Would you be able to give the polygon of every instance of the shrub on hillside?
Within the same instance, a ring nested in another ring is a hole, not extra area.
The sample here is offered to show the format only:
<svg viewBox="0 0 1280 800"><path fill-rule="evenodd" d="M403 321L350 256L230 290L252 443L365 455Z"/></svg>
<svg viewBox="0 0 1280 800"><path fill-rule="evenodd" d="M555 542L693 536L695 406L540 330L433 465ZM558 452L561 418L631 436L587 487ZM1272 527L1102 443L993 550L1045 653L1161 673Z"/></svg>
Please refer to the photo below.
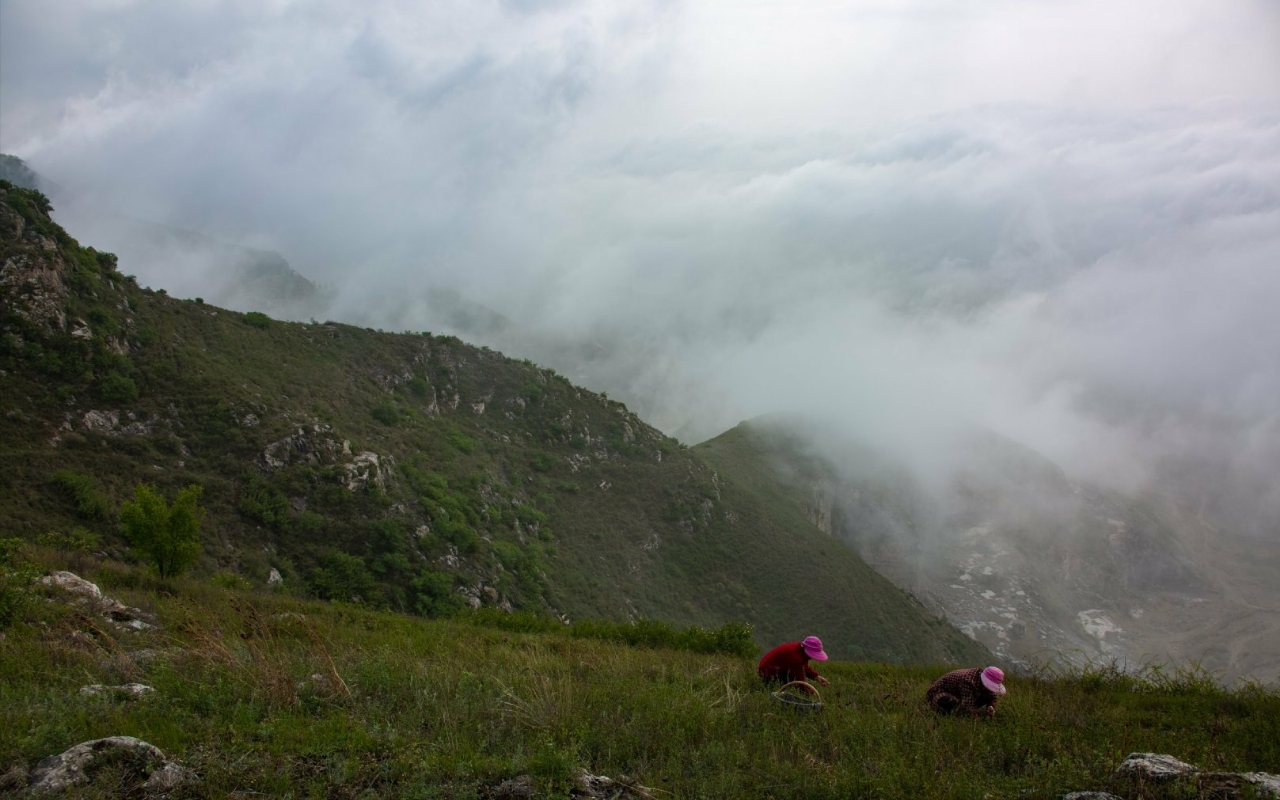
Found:
<svg viewBox="0 0 1280 800"><path fill-rule="evenodd" d="M125 501L120 510L121 525L127 538L155 568L162 579L176 578L198 559L201 551L199 528L206 511L197 504L203 489L197 485L190 485L180 491L171 507L155 487L144 483L137 486L134 501Z"/></svg>
<svg viewBox="0 0 1280 800"><path fill-rule="evenodd" d="M135 382L130 378L117 372L111 372L102 378L99 384L99 393L103 400L116 405L121 405L133 402L139 395L139 391Z"/></svg>
<svg viewBox="0 0 1280 800"><path fill-rule="evenodd" d="M395 426L399 421L399 414L393 406L385 402L376 406L372 409L371 414L375 420L387 426Z"/></svg>
<svg viewBox="0 0 1280 800"><path fill-rule="evenodd" d="M412 582L411 587L414 596L413 607L415 612L425 617L442 617L454 615L465 607L465 602L459 594L454 591L455 577L449 573L435 572L425 572Z"/></svg>
<svg viewBox="0 0 1280 800"><path fill-rule="evenodd" d="M101 537L97 534L80 527L76 527L69 533L58 531L47 532L37 537L37 544L56 549L81 553L90 553L101 547Z"/></svg>
<svg viewBox="0 0 1280 800"><path fill-rule="evenodd" d="M476 440L456 430L449 434L449 441L458 450L465 454L469 454L473 452L476 446Z"/></svg>
<svg viewBox="0 0 1280 800"><path fill-rule="evenodd" d="M238 508L241 514L260 523L273 530L282 531L288 529L290 508L286 497L262 478L256 475L251 477L242 492Z"/></svg>
<svg viewBox="0 0 1280 800"><path fill-rule="evenodd" d="M61 469L54 474L53 481L66 497L74 503L77 516L84 520L99 521L107 519L111 512L111 504L109 498L99 489L96 481L90 476L67 469Z"/></svg>
<svg viewBox="0 0 1280 800"><path fill-rule="evenodd" d="M265 330L271 325L271 318L261 312L252 311L246 313L243 318L246 323L252 327Z"/></svg>
<svg viewBox="0 0 1280 800"><path fill-rule="evenodd" d="M430 384L423 377L417 376L408 381L406 385L410 392L416 396L421 397L425 397L430 389Z"/></svg>
<svg viewBox="0 0 1280 800"><path fill-rule="evenodd" d="M378 605L379 597L373 576L369 572L363 559L337 550L328 550L320 557L318 566L311 571L308 577L308 582L313 593L320 599L367 603Z"/></svg>

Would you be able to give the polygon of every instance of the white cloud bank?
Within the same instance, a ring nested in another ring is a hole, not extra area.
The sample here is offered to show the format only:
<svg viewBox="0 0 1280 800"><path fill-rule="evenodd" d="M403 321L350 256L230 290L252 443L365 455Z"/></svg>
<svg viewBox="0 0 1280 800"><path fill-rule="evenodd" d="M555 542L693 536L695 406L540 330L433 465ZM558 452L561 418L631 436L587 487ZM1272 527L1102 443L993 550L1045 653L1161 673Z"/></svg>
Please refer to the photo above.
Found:
<svg viewBox="0 0 1280 800"><path fill-rule="evenodd" d="M1198 479L1255 510L1280 511L1274 480L1280 461L1280 7L1266 0L1159 2L608 3L216 2L8 2L0 11L0 146L64 185L134 214L283 252L299 270L339 289L335 315L431 329L430 314L396 307L406 295L447 284L513 318L522 333L501 346L539 358L629 403L664 427L695 439L756 414L791 408L840 418L855 433L925 465L955 432L980 424L1024 441L1078 472L1131 488L1194 461Z"/></svg>

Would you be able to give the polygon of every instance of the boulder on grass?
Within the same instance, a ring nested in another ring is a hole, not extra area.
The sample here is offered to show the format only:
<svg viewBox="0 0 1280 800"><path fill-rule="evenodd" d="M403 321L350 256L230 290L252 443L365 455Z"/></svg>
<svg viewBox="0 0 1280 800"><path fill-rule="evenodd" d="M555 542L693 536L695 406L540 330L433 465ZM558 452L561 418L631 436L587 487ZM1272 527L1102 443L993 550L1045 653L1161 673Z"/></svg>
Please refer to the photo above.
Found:
<svg viewBox="0 0 1280 800"><path fill-rule="evenodd" d="M1133 778L1145 781L1162 782L1192 775L1198 772L1198 768L1169 755L1152 753L1132 753L1125 758L1114 774L1114 778Z"/></svg>
<svg viewBox="0 0 1280 800"><path fill-rule="evenodd" d="M162 751L149 743L130 736L113 736L81 743L59 754L42 759L32 772L30 790L33 795L61 792L91 782L93 773L100 767L127 762L148 779L143 786L147 791L169 791L194 778L189 771L167 760Z"/></svg>

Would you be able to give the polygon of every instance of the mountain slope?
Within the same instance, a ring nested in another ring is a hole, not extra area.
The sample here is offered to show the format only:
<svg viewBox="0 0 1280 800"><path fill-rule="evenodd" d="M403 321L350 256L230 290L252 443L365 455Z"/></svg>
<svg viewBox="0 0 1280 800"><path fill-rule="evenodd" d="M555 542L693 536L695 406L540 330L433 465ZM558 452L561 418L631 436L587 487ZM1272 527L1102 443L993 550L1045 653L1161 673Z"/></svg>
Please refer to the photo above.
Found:
<svg viewBox="0 0 1280 800"><path fill-rule="evenodd" d="M153 482L171 495L189 482L205 487L204 573L225 570L302 594L438 615L470 605L545 610L573 617L660 617L679 623L752 622L761 644L818 632L837 657L905 661L973 661L986 653L875 574L847 549L745 487L721 478L710 466L612 400L578 388L551 371L446 337L387 333L341 325L282 323L260 314L239 314L144 289L117 270L115 257L81 247L49 219L47 201L38 194L0 183L0 386L0 449L12 488L0 501L5 529L28 538L79 526L101 537L105 554L127 558L112 512L140 480Z"/></svg>
<svg viewBox="0 0 1280 800"><path fill-rule="evenodd" d="M1196 662L1229 682L1247 676L1270 682L1280 677L1280 620L1272 575L1280 562L1280 547L1210 528L1201 517L1181 506L1175 495L1150 492L1128 496L1071 480L1050 460L992 433L975 433L964 445L965 457L943 486L924 487L904 468L858 444L792 420L767 418L745 423L695 449L722 474L791 505L925 604L1007 659L1037 664L1060 659L1076 664L1107 658L1134 666L1150 661Z"/></svg>

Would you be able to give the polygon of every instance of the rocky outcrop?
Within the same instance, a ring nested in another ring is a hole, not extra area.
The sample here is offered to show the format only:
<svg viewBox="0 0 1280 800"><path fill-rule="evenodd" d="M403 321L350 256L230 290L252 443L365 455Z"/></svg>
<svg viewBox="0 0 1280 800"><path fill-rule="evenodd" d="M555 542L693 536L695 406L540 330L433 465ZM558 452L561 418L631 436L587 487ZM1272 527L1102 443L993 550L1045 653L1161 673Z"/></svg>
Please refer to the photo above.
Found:
<svg viewBox="0 0 1280 800"><path fill-rule="evenodd" d="M69 292L65 278L70 269L66 261L58 251L56 243L27 224L23 217L6 206L0 206L0 239L19 245L19 251L6 258L0 265L0 304L8 307L12 312L49 333L60 333L67 329L65 308Z"/></svg>
<svg viewBox="0 0 1280 800"><path fill-rule="evenodd" d="M332 429L329 425L317 422L309 425L297 427L291 435L267 445L258 458L259 466L269 471L281 468L292 464L315 464L336 462L342 455L351 453L349 443L345 441L340 442L332 435Z"/></svg>
<svg viewBox="0 0 1280 800"><path fill-rule="evenodd" d="M389 468L394 464L394 460L391 456L381 457L375 452L365 451L356 455L351 462L345 465L346 474L344 478L344 487L353 492L364 489L372 485L385 493L387 486Z"/></svg>
<svg viewBox="0 0 1280 800"><path fill-rule="evenodd" d="M98 586L70 572L56 571L39 579L42 584L59 589L77 598L77 602L94 610L110 621L117 623L126 629L143 630L154 626L155 620L153 616L137 608L129 607L102 593Z"/></svg>
<svg viewBox="0 0 1280 800"><path fill-rule="evenodd" d="M32 772L30 790L33 795L61 792L89 783L95 770L106 764L127 763L147 780L141 786L147 792L165 792L194 781L195 777L190 771L167 759L162 751L147 742L129 736L113 736L81 743L59 754L43 759Z"/></svg>

